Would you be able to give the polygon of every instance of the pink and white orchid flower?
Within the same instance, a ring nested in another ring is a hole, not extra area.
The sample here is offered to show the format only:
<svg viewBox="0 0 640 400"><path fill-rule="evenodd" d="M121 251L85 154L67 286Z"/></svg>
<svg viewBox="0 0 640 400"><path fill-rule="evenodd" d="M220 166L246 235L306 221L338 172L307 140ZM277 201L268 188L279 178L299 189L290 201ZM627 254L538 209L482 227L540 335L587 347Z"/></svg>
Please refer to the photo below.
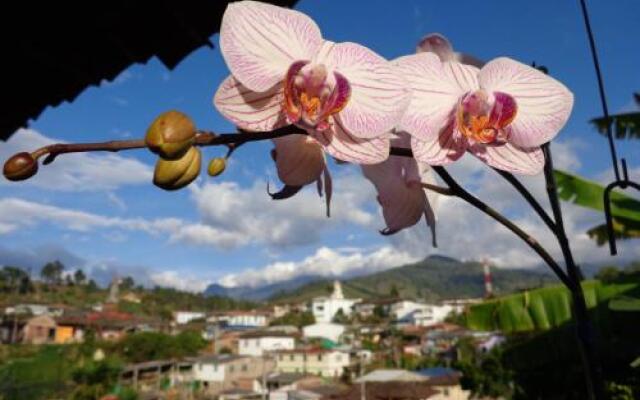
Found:
<svg viewBox="0 0 640 400"><path fill-rule="evenodd" d="M439 33L430 33L422 38L419 42L416 49L416 53L429 52L437 54L441 61L454 61L469 65L472 65L480 68L485 64L482 61L470 55L454 51L451 43L445 36Z"/></svg>
<svg viewBox="0 0 640 400"><path fill-rule="evenodd" d="M382 208L383 214L387 227L380 231L383 235L391 235L401 230L412 226L418 223L424 214L427 224L431 229L434 247L436 246L435 223L435 216L431 205L435 203L437 197L435 193L424 189L422 183L435 184L435 179L432 172L427 164L417 162L414 158L397 156L392 156L380 164L361 166L364 176L375 185L378 194L377 199ZM397 138L392 139L391 144L396 147L409 148L411 137L405 132L400 132Z"/></svg>
<svg viewBox="0 0 640 400"><path fill-rule="evenodd" d="M222 114L240 128L252 131L267 131L290 124L303 128L332 156L343 161L364 164L377 163L387 159L389 151L389 132L398 124L409 100L410 95L403 78L392 64L366 47L353 43L336 43L322 39L319 28L311 18L297 11L253 1L242 1L229 4L223 17L220 33L220 48L232 75L223 82L214 97L214 104Z"/></svg>
<svg viewBox="0 0 640 400"><path fill-rule="evenodd" d="M539 173L544 167L544 157L540 146L555 137L568 120L573 104L573 95L564 85L534 68L507 58L498 58L484 65L482 69L452 61L443 62L434 53L424 52L399 58L394 62L402 71L413 92L412 100L398 128L412 134L411 146L416 160L433 165L442 165L455 161L468 151L490 166L503 170L528 175Z"/></svg>

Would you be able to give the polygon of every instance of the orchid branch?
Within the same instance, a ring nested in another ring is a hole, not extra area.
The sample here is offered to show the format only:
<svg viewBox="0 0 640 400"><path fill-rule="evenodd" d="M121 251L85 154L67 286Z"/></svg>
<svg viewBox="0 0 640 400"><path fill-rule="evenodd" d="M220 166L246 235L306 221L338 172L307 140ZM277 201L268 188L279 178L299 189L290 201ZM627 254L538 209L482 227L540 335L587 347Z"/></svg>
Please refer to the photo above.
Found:
<svg viewBox="0 0 640 400"><path fill-rule="evenodd" d="M442 178L452 191L455 196L460 198L489 216L504 226L521 239L544 260L556 275L568 288L572 289L574 285L554 259L535 238L528 234L514 223L494 209L464 189L447 171L443 166L433 166L434 171Z"/></svg>

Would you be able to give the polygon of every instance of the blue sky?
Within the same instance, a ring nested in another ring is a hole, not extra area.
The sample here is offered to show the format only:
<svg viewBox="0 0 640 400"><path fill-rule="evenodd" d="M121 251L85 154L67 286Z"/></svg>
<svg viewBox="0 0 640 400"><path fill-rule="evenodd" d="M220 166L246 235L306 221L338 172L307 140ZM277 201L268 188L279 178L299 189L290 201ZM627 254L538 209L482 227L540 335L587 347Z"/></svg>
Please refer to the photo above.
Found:
<svg viewBox="0 0 640 400"><path fill-rule="evenodd" d="M15 185L0 180L0 264L20 264L36 270L48 259L60 258L71 268L83 267L104 281L114 274L132 274L141 281L198 290L214 280L229 284L251 284L278 280L305 273L338 274L348 272L383 269L412 261L434 252L466 259L488 257L501 266L534 267L539 261L505 231L466 206L444 198L438 208L440 249L430 249L426 228L420 226L391 238L382 238L376 230L384 227L371 186L361 177L357 167L331 166L336 181L333 219L324 220L322 200L309 188L288 203L272 204L266 194L266 181L277 183L269 153L272 144L264 142L241 147L224 175L214 179L204 176L189 188L168 194L152 186L150 178L155 158L145 150L111 155L68 156L47 167L32 181ZM561 2L549 0L532 2L340 1L301 0L296 8L314 18L328 40L361 42L389 59L413 52L417 41L425 34L438 31L448 37L456 49L486 60L500 56L546 65L552 75L575 92L575 106L570 121L557 140L556 153L558 165L601 181L611 177L606 141L586 121L601 114L593 70L578 1ZM214 49L202 48L187 58L173 71L168 71L157 59L131 67L113 81L86 90L75 100L47 110L30 125L30 131L19 131L7 144L0 144L0 157L52 141L95 141L141 137L154 117L167 109L179 109L189 114L200 128L232 133L233 128L210 104L214 92L228 72L213 36ZM638 49L640 3L635 0L601 1L590 1L593 26L598 44L610 107L613 112L633 109L632 92L640 90L640 53ZM491 201L552 246L550 238L510 190L468 156L451 170L475 192ZM596 213L566 206L569 230L581 263L607 261L607 253L586 238L583 231L602 220ZM640 142L619 142L620 152L628 158L640 179ZM637 242L623 245L622 261L640 256ZM543 195L539 178L526 181L538 195ZM205 159L224 153L222 149L205 149Z"/></svg>

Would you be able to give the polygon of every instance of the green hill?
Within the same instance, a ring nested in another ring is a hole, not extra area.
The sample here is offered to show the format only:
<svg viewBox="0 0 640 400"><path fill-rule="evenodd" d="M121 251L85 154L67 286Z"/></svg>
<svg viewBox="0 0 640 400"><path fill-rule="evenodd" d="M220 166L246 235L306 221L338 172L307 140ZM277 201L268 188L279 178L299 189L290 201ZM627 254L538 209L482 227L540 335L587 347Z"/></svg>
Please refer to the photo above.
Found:
<svg viewBox="0 0 640 400"><path fill-rule="evenodd" d="M433 256L413 264L406 265L370 275L342 280L343 291L346 297L355 298L375 298L388 297L395 287L400 296L406 298L420 298L431 301L455 298L467 298L482 297L484 293L484 283L482 265L475 262L464 262L437 256ZM538 271L492 268L494 294L500 295L537 287L557 281L543 269ZM269 299L275 302L298 302L329 294L332 287L331 280L324 280L310 283L291 291L281 291Z"/></svg>

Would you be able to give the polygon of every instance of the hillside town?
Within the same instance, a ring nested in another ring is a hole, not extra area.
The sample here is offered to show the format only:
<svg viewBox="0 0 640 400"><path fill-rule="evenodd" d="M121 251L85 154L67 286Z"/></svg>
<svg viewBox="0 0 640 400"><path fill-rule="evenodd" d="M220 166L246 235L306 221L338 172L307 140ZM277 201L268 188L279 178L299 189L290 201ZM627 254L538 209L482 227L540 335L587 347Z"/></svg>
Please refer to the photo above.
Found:
<svg viewBox="0 0 640 400"><path fill-rule="evenodd" d="M300 303L276 303L253 309L231 310L180 310L172 312L170 320L138 316L120 309L119 303L140 301L132 291L120 292L118 279L114 279L105 301L84 310L56 304L16 304L4 307L0 327L0 339L3 344L46 345L77 345L89 340L101 343L118 342L140 333L157 332L175 336L183 332L197 332L207 345L196 354L178 358L141 360L124 365L118 373L117 385L134 391L140 399L272 399L276 400L357 399L440 399L463 400L471 398L469 391L461 388L462 373L451 367L460 356L458 346L459 341L472 344L473 351L486 352L503 341L505 337L495 332L471 331L451 321L470 304L479 303L481 299L448 300L436 304L396 296L378 299L359 299L345 297L340 280L334 282L330 294ZM92 356L96 361L105 358L104 349L98 348ZM486 290L491 291L489 279Z"/></svg>

